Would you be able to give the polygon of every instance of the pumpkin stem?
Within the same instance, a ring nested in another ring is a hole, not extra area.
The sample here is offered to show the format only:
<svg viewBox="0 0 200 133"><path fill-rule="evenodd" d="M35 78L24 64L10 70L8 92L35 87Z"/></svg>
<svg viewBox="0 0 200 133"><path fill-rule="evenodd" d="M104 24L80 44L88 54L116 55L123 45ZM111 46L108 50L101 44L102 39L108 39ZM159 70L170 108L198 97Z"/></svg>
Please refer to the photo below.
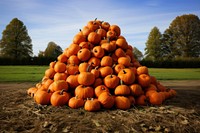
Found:
<svg viewBox="0 0 200 133"><path fill-rule="evenodd" d="M120 84L123 85L124 84L122 79L121 81L120 79Z"/></svg>
<svg viewBox="0 0 200 133"><path fill-rule="evenodd" d="M115 64L113 64L112 67L113 68L117 65Z"/></svg>
<svg viewBox="0 0 200 133"><path fill-rule="evenodd" d="M60 91L60 95L63 95L63 92L66 90L63 89Z"/></svg>
<svg viewBox="0 0 200 133"><path fill-rule="evenodd" d="M110 77L113 78L113 75L111 73Z"/></svg>
<svg viewBox="0 0 200 133"><path fill-rule="evenodd" d="M52 91L49 89L48 88L47 93L50 93Z"/></svg>
<svg viewBox="0 0 200 133"><path fill-rule="evenodd" d="M83 30L79 29L80 32Z"/></svg>
<svg viewBox="0 0 200 133"><path fill-rule="evenodd" d="M98 19L96 18L93 20L96 21Z"/></svg>
<svg viewBox="0 0 200 133"><path fill-rule="evenodd" d="M126 74L127 73L123 68L123 73Z"/></svg>
<svg viewBox="0 0 200 133"><path fill-rule="evenodd" d="M105 88L103 87L100 89L105 90Z"/></svg>
<svg viewBox="0 0 200 133"><path fill-rule="evenodd" d="M90 68L93 63L92 63L90 64L89 64L86 70L86 72L89 72Z"/></svg>
<svg viewBox="0 0 200 133"><path fill-rule="evenodd" d="M110 37L107 37L107 42L110 43Z"/></svg>

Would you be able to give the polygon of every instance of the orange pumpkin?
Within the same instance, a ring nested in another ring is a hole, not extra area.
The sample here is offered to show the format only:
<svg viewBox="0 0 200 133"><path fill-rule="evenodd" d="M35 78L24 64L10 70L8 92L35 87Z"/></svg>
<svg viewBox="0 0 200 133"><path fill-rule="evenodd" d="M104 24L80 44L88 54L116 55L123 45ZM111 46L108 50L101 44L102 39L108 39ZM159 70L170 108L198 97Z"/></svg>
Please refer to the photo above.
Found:
<svg viewBox="0 0 200 133"><path fill-rule="evenodd" d="M60 91L55 91L52 95L50 101L53 106L63 106L67 104L68 104L68 102L70 98L70 94L66 92L63 90L58 90Z"/></svg>
<svg viewBox="0 0 200 133"><path fill-rule="evenodd" d="M88 36L87 39L89 42L95 45L95 44L99 44L99 43L101 40L101 35L100 35L95 32L91 32Z"/></svg>
<svg viewBox="0 0 200 133"><path fill-rule="evenodd" d="M101 27L107 31L109 30L110 24L107 22L102 22L101 26L103 26Z"/></svg>
<svg viewBox="0 0 200 133"><path fill-rule="evenodd" d="M103 66L108 66L112 67L113 63L113 61L111 57L109 56L104 56L101 60L100 65L101 63L101 66L105 67Z"/></svg>
<svg viewBox="0 0 200 133"><path fill-rule="evenodd" d="M125 84L129 85L133 83L134 83L135 79L135 76L132 70L128 68L124 68L126 69L122 69L118 74L118 76L124 83Z"/></svg>
<svg viewBox="0 0 200 133"><path fill-rule="evenodd" d="M77 96L74 97L70 98L69 103L68 101L68 105L70 108L77 109L83 107L85 102L83 102L85 101Z"/></svg>
<svg viewBox="0 0 200 133"><path fill-rule="evenodd" d="M56 63L54 67L55 72L57 72L62 73L66 71L66 64L61 62L56 62Z"/></svg>
<svg viewBox="0 0 200 133"><path fill-rule="evenodd" d="M52 93L49 91L38 90L35 94L34 97L35 102L38 104L45 105L49 105L50 104L50 100Z"/></svg>
<svg viewBox="0 0 200 133"><path fill-rule="evenodd" d="M90 50L93 49L94 45L92 43L88 42L82 42L78 45L82 48L81 49L85 48Z"/></svg>
<svg viewBox="0 0 200 133"><path fill-rule="evenodd" d="M129 67L130 65L131 60L127 57L119 57L118 59L118 63L124 65L125 67Z"/></svg>
<svg viewBox="0 0 200 133"><path fill-rule="evenodd" d="M59 80L66 80L66 79L68 75L65 73L56 73L54 76L54 81Z"/></svg>
<svg viewBox="0 0 200 133"><path fill-rule="evenodd" d="M94 83L95 79L95 75L90 72L81 72L78 76L78 83L82 85L89 86L87 85L92 85Z"/></svg>
<svg viewBox="0 0 200 133"><path fill-rule="evenodd" d="M98 23L97 19L93 20L92 20L87 23L87 27L92 31L96 31L99 27L99 21Z"/></svg>
<svg viewBox="0 0 200 133"><path fill-rule="evenodd" d="M32 87L27 90L27 94L32 97L34 97L35 93L37 92L38 88L34 87Z"/></svg>
<svg viewBox="0 0 200 133"><path fill-rule="evenodd" d="M125 50L128 48L128 44L126 40L127 39L119 38L116 40L116 45L121 48Z"/></svg>
<svg viewBox="0 0 200 133"><path fill-rule="evenodd" d="M95 111L99 111L101 108L100 101L99 103L98 99L90 98L92 99L87 99L85 103L84 108L86 111L91 111L89 112Z"/></svg>
<svg viewBox="0 0 200 133"><path fill-rule="evenodd" d="M71 55L68 59L67 63L70 64L72 64L79 65L80 61L76 55Z"/></svg>
<svg viewBox="0 0 200 133"><path fill-rule="evenodd" d="M120 84L122 85L119 85L115 88L114 93L116 95L118 95L125 96L130 94L130 88L126 85Z"/></svg>
<svg viewBox="0 0 200 133"><path fill-rule="evenodd" d="M114 105L115 100L112 95L108 92L104 92L100 94L98 98L98 100L104 108L109 109L113 107Z"/></svg>
<svg viewBox="0 0 200 133"><path fill-rule="evenodd" d="M54 68L50 68L46 70L45 73L45 77L52 79L54 76L56 72L55 72Z"/></svg>
<svg viewBox="0 0 200 133"><path fill-rule="evenodd" d="M99 68L100 74L100 76L104 78L105 77L108 75L113 74L113 69L109 66L104 66L106 67L101 67Z"/></svg>
<svg viewBox="0 0 200 133"><path fill-rule="evenodd" d="M148 72L148 68L145 66L141 66L137 68L137 75L146 74L148 75L149 73Z"/></svg>
<svg viewBox="0 0 200 133"><path fill-rule="evenodd" d="M161 105L163 101L162 94L158 92L156 92L152 93L149 97L149 102L153 105Z"/></svg>
<svg viewBox="0 0 200 133"><path fill-rule="evenodd" d="M143 106L147 105L147 99L145 95L140 95L140 96L136 98L136 104L138 105L142 105Z"/></svg>
<svg viewBox="0 0 200 133"><path fill-rule="evenodd" d="M114 66L114 70L117 75L121 70L125 68L126 67L122 64L118 64Z"/></svg>
<svg viewBox="0 0 200 133"><path fill-rule="evenodd" d="M145 74L140 74L142 75L139 75L137 79L139 84L143 87L148 87L150 85L151 81L151 79L149 75Z"/></svg>
<svg viewBox="0 0 200 133"><path fill-rule="evenodd" d="M97 29L96 33L100 35L102 39L103 38L106 37L107 31L100 26L99 29Z"/></svg>
<svg viewBox="0 0 200 133"><path fill-rule="evenodd" d="M69 88L75 89L73 88L75 88L79 85L80 85L78 82L78 75L69 75L66 80L69 86Z"/></svg>
<svg viewBox="0 0 200 133"><path fill-rule="evenodd" d="M80 46L77 44L72 44L68 47L70 48L66 48L64 51L64 54L68 57L70 57L72 55L76 55L80 49Z"/></svg>
<svg viewBox="0 0 200 133"><path fill-rule="evenodd" d="M104 92L109 92L109 89L104 85L97 85L99 86L95 87L94 92L95 92L95 96L98 97L99 97L100 94Z"/></svg>
<svg viewBox="0 0 200 133"><path fill-rule="evenodd" d="M61 62L66 63L68 61L67 56L63 53L64 54L60 54L57 58L58 61Z"/></svg>
<svg viewBox="0 0 200 133"><path fill-rule="evenodd" d="M89 64L94 67L100 66L100 59L99 59L95 57L91 57L88 62L88 64Z"/></svg>
<svg viewBox="0 0 200 133"><path fill-rule="evenodd" d="M93 82L93 86L94 88L98 86L103 84L102 78L96 78L94 84Z"/></svg>
<svg viewBox="0 0 200 133"><path fill-rule="evenodd" d="M75 96L79 96L78 97L83 99L90 98L94 97L94 89L93 88L89 86L80 85L76 87L74 93L75 91Z"/></svg>
<svg viewBox="0 0 200 133"><path fill-rule="evenodd" d="M131 104L130 100L126 97L124 96L116 96L115 99L115 106L117 109L126 110L130 108Z"/></svg>
<svg viewBox="0 0 200 133"><path fill-rule="evenodd" d="M81 42L85 42L86 40L85 36L80 34L78 34L74 36L73 41L74 44L80 44Z"/></svg>
<svg viewBox="0 0 200 133"><path fill-rule="evenodd" d="M112 75L107 75L103 80L105 86L111 89L112 89L116 88L119 84L119 77L115 75L110 74Z"/></svg>
<svg viewBox="0 0 200 133"><path fill-rule="evenodd" d="M49 89L53 92L61 90L63 90L67 91L69 87L68 88L68 83L64 80L56 80L58 81L54 81L49 87Z"/></svg>
<svg viewBox="0 0 200 133"><path fill-rule="evenodd" d="M79 73L79 66L74 64L68 64L66 67L66 73L69 75L73 75Z"/></svg>
<svg viewBox="0 0 200 133"><path fill-rule="evenodd" d="M102 58L104 55L104 49L100 47L102 46L95 46L92 50L93 56L98 58Z"/></svg>
<svg viewBox="0 0 200 133"><path fill-rule="evenodd" d="M126 54L122 48L117 48L115 51L115 55L119 58L120 57L126 57Z"/></svg>
<svg viewBox="0 0 200 133"><path fill-rule="evenodd" d="M133 84L129 86L131 94L131 95L135 96L139 96L144 94L144 91L143 91L141 86L138 84Z"/></svg>
<svg viewBox="0 0 200 133"><path fill-rule="evenodd" d="M120 36L121 32L121 30L119 26L117 25L112 25L109 27L109 31L114 31L116 34L116 36Z"/></svg>
<svg viewBox="0 0 200 133"><path fill-rule="evenodd" d="M91 53L89 49L83 48L84 49L80 49L77 54L78 59L81 61L86 61L90 59L91 55Z"/></svg>

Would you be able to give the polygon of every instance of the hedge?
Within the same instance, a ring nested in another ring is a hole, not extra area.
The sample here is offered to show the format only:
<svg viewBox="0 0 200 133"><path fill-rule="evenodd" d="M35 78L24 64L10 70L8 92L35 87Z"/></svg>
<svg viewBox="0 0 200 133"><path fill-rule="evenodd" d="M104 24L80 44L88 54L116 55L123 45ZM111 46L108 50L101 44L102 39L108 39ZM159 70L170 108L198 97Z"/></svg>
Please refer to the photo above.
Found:
<svg viewBox="0 0 200 133"><path fill-rule="evenodd" d="M199 58L195 58L193 59L183 59L165 60L157 60L155 61L144 59L141 61L139 62L143 65L152 68L200 68L200 60ZM49 65L49 63L56 60L56 58L37 57L36 57L30 57L32 58L16 59L4 58L0 58L0 65Z"/></svg>
<svg viewBox="0 0 200 133"><path fill-rule="evenodd" d="M148 60L142 59L144 60L140 61L141 64L150 68L200 68L200 60L199 58L196 58L192 59L182 59L166 60L155 60L157 61Z"/></svg>

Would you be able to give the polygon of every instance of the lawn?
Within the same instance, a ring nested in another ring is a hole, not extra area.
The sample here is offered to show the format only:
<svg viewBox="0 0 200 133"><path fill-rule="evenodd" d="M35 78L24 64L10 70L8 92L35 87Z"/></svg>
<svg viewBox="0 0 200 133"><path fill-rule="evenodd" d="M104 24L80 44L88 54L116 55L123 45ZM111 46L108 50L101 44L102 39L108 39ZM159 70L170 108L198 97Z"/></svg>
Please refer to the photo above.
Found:
<svg viewBox="0 0 200 133"><path fill-rule="evenodd" d="M0 82L39 82L42 78L46 69L49 67L47 66L0 66ZM166 68L168 69L158 68L149 68L149 73L154 76L159 80L200 80L200 68L194 69L172 69Z"/></svg>

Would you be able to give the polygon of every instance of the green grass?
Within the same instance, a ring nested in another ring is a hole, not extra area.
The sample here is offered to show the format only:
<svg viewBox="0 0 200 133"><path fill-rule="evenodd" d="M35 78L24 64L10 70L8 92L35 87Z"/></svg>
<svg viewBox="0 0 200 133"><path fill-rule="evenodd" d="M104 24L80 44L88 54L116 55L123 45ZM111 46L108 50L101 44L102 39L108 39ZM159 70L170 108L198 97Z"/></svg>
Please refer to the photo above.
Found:
<svg viewBox="0 0 200 133"><path fill-rule="evenodd" d="M0 82L37 82L41 80L44 75L45 70L49 67L47 66L0 66Z"/></svg>
<svg viewBox="0 0 200 133"><path fill-rule="evenodd" d="M39 82L42 78L44 75L45 70L49 67L47 66L0 66L0 82ZM200 80L200 68L194 69L172 69L154 68L149 68L149 71L150 75L154 76L159 80Z"/></svg>
<svg viewBox="0 0 200 133"><path fill-rule="evenodd" d="M149 71L150 75L156 76L155 77L159 80L200 80L200 68L196 68L192 69L188 68L182 69L176 69L164 68L166 69L160 68L150 68Z"/></svg>

